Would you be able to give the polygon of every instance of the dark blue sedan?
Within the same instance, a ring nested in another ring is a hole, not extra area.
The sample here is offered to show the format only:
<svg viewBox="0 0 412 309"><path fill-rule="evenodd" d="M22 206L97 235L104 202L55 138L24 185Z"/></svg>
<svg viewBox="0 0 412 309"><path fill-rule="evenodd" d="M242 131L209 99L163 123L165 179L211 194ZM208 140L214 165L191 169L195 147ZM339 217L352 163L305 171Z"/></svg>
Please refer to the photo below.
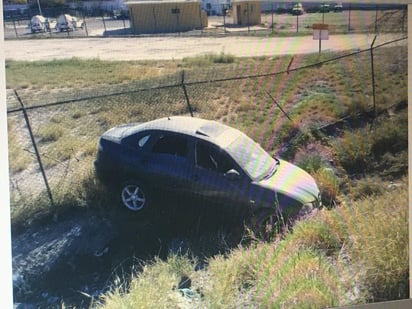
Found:
<svg viewBox="0 0 412 309"><path fill-rule="evenodd" d="M320 207L320 192L314 179L302 169L281 159L271 157L260 145L238 130L215 121L182 116L164 118L142 123L126 124L110 129L102 135L99 141L97 157L94 163L97 177L116 190L122 204L131 211L140 212L152 206L153 199L158 196L182 197L194 207L198 205L217 205L235 218L250 219L259 224L285 216L295 215L304 207Z"/></svg>

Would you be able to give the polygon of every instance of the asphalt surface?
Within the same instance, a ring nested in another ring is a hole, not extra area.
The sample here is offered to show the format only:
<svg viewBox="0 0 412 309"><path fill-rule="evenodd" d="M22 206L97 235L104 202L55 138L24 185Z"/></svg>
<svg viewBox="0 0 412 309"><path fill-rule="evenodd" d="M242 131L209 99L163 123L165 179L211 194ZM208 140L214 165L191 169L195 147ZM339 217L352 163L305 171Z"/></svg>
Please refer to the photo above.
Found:
<svg viewBox="0 0 412 309"><path fill-rule="evenodd" d="M213 53L218 54L222 53L229 54L239 57L264 56L272 56L288 54L318 53L320 51L332 51L366 49L370 47L375 37L375 34L349 34L345 35L330 35L328 40L324 40L320 43L311 36L293 37L264 37L242 36L208 37L185 37L173 36L151 37L141 37L65 38L21 40L5 40L4 45L5 60L37 61L42 60L65 59L75 57L83 59L122 60L164 60L179 59ZM406 36L401 34L381 34L376 37L375 46ZM403 40L397 44L407 44L407 40Z"/></svg>

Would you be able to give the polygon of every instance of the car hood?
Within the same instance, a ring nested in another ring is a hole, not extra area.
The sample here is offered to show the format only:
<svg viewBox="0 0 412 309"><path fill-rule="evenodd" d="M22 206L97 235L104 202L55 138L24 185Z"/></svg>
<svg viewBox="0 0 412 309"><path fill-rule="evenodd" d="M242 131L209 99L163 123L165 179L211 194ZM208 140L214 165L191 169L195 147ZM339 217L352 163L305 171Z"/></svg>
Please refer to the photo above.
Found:
<svg viewBox="0 0 412 309"><path fill-rule="evenodd" d="M320 191L314 179L307 172L293 164L283 160L279 159L279 163L276 172L269 178L259 181L259 185L268 188L277 192L285 194L303 203L309 203L318 199Z"/></svg>
<svg viewBox="0 0 412 309"><path fill-rule="evenodd" d="M129 135L131 130L136 128L136 126L140 124L138 123L132 123L128 124L125 124L112 128L105 132L102 136L104 139L109 140L115 142L120 142L122 138Z"/></svg>

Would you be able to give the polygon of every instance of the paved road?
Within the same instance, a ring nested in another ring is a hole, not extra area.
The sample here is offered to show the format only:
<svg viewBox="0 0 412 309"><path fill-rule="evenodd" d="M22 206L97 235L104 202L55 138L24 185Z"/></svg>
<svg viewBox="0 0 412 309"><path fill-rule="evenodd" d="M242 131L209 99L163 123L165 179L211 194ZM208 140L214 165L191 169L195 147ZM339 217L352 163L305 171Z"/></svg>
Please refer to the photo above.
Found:
<svg viewBox="0 0 412 309"><path fill-rule="evenodd" d="M65 59L75 57L86 59L97 58L103 60L156 60L179 59L211 53L220 53L231 54L239 57L280 55L287 54L315 53L319 51L319 43L310 36L286 38L278 38L239 36L215 37L180 37L169 36L165 37L103 38L77 38L28 40L5 40L5 59L32 61L39 60ZM370 46L374 38L374 34L352 34L348 35L330 35L329 40L320 42L322 51L329 50L334 51L341 50L364 49ZM390 41L403 35L385 34L377 37L375 45ZM403 40L401 44L407 44L407 40Z"/></svg>

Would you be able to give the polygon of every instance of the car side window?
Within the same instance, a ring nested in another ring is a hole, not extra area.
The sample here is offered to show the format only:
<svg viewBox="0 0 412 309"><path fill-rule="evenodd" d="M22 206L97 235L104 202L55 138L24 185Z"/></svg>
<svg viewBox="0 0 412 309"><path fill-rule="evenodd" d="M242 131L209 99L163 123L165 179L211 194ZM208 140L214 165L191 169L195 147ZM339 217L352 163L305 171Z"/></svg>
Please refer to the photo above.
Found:
<svg viewBox="0 0 412 309"><path fill-rule="evenodd" d="M223 174L230 170L234 168L233 162L223 153L219 151L215 148L203 142L198 142L196 146L196 165L200 167L218 172Z"/></svg>
<svg viewBox="0 0 412 309"><path fill-rule="evenodd" d="M180 157L187 157L187 140L185 137L176 135L169 135L163 134L165 135L160 135L158 139L155 143L152 148L152 153L163 154L167 154Z"/></svg>

